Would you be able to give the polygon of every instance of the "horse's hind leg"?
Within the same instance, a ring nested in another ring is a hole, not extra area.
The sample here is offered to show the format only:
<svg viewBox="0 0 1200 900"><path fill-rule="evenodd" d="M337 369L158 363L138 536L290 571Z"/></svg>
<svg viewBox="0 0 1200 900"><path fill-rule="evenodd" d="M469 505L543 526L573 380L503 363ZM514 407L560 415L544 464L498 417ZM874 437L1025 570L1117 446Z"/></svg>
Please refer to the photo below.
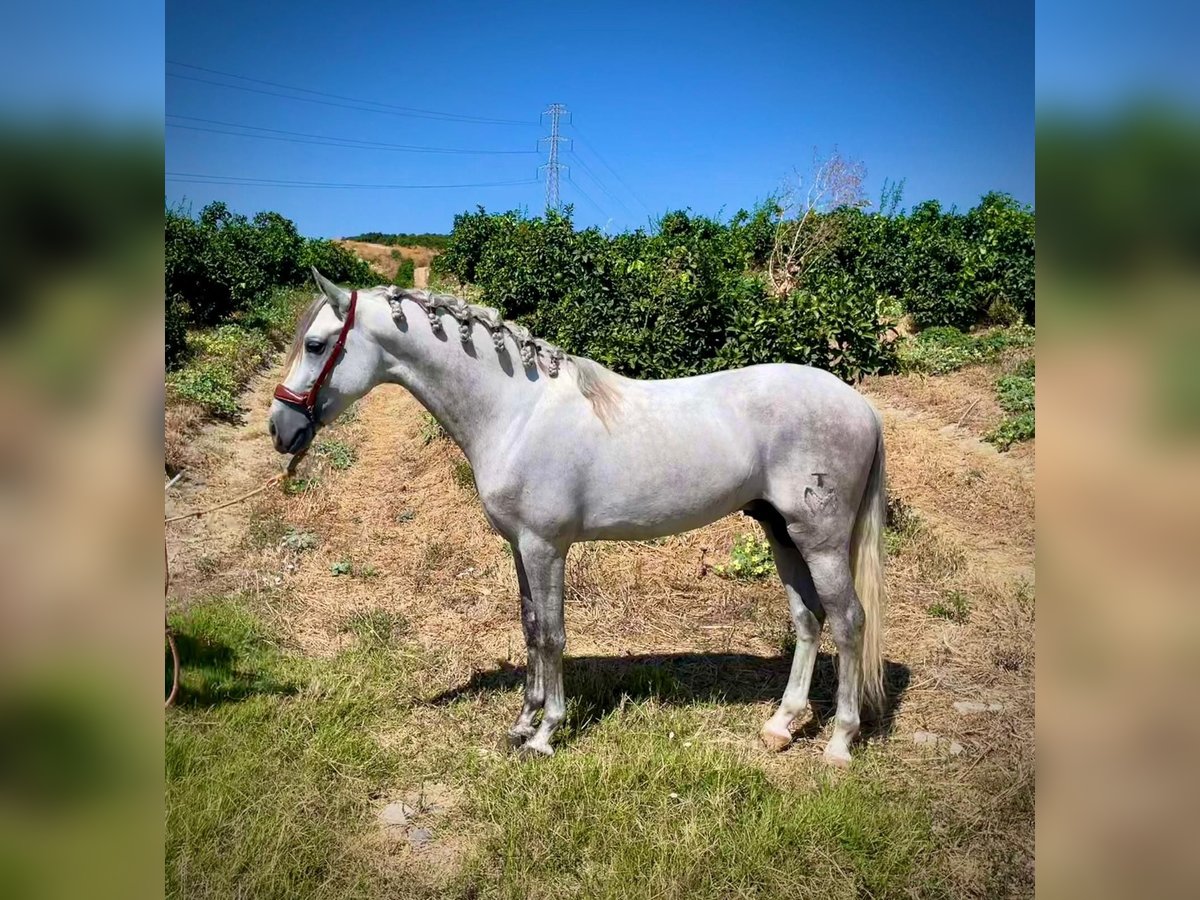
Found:
<svg viewBox="0 0 1200 900"><path fill-rule="evenodd" d="M834 544L801 549L821 603L828 616L833 638L838 650L838 691L834 731L824 751L826 761L840 767L848 766L850 761L849 746L859 732L862 686L861 670L865 616L863 607L855 590L849 559L849 535L845 539ZM787 529L795 538L804 536L804 525L790 524Z"/></svg>
<svg viewBox="0 0 1200 900"><path fill-rule="evenodd" d="M513 553L521 600L521 616L527 651L527 664L524 700L522 709L516 721L508 733L509 744L517 748L535 733L534 718L541 709L544 701L544 684L541 651L538 645L538 619L520 550L514 544Z"/></svg>
<svg viewBox="0 0 1200 900"><path fill-rule="evenodd" d="M782 751L792 742L790 724L808 708L808 695L818 651L819 638L825 615L806 563L787 532L783 518L774 508L766 507L747 511L761 522L772 550L778 572L786 592L796 636L796 644L788 682L778 710L764 725L760 734L765 746L771 751Z"/></svg>

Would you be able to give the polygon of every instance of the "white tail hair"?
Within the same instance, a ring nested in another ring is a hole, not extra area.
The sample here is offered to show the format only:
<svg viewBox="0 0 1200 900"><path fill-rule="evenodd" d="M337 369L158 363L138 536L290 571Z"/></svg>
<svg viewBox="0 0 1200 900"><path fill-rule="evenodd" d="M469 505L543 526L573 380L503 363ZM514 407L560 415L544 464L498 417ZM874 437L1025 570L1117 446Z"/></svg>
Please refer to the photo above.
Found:
<svg viewBox="0 0 1200 900"><path fill-rule="evenodd" d="M864 609L865 617L861 658L861 675L866 705L877 713L885 708L884 666L884 644L883 637L886 602L884 571L885 554L884 533L887 507L885 454L882 423L876 411L877 439L875 453L866 488L857 513L851 540L850 559L855 588Z"/></svg>

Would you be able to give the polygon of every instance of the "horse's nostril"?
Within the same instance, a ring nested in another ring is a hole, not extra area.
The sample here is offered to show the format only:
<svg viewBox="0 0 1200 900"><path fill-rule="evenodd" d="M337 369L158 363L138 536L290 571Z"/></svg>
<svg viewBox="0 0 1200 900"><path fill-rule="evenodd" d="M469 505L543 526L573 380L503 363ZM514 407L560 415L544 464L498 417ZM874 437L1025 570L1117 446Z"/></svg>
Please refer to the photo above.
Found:
<svg viewBox="0 0 1200 900"><path fill-rule="evenodd" d="M275 436L276 432L276 427L273 421L269 421L268 427L270 436Z"/></svg>

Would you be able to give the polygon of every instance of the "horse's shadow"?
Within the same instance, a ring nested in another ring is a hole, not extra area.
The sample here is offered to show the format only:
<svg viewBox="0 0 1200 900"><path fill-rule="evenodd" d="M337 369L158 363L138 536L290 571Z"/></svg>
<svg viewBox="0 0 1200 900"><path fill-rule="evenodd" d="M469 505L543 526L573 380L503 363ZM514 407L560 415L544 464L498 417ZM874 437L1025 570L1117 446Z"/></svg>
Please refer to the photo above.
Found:
<svg viewBox="0 0 1200 900"><path fill-rule="evenodd" d="M183 632L174 634L181 665L181 679L175 706L208 708L241 701L253 696L273 694L286 695L295 694L299 689L297 684L277 677L252 661L244 660L236 649L219 640L201 638ZM170 690L172 670L170 655L165 656L165 687Z"/></svg>
<svg viewBox="0 0 1200 900"><path fill-rule="evenodd" d="M570 734L582 733L630 700L652 699L681 706L705 702L741 704L780 700L788 679L791 657L728 653L668 653L613 656L566 657L564 664L564 687L569 699L564 730ZM809 694L813 714L796 734L796 738L815 737L836 708L837 656L819 653ZM449 704L460 698L516 689L524 685L525 668L501 662L494 668L475 672L466 683L447 690L429 700L434 705ZM910 669L902 664L886 660L884 674L886 703L879 715L864 712L861 735L865 738L889 735L910 681Z"/></svg>

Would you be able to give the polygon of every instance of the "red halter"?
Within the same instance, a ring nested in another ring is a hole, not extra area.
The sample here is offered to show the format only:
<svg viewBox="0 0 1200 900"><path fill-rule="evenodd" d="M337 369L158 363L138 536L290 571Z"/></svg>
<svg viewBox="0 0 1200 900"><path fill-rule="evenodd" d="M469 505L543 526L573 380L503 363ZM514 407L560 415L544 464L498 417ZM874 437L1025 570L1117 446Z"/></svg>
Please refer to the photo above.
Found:
<svg viewBox="0 0 1200 900"><path fill-rule="evenodd" d="M347 337L354 323L357 298L357 290L351 292L348 309L340 332L333 348L313 385L305 393L297 393L281 383L275 387L274 398L299 408L313 422L314 414L319 392L342 355Z"/></svg>

